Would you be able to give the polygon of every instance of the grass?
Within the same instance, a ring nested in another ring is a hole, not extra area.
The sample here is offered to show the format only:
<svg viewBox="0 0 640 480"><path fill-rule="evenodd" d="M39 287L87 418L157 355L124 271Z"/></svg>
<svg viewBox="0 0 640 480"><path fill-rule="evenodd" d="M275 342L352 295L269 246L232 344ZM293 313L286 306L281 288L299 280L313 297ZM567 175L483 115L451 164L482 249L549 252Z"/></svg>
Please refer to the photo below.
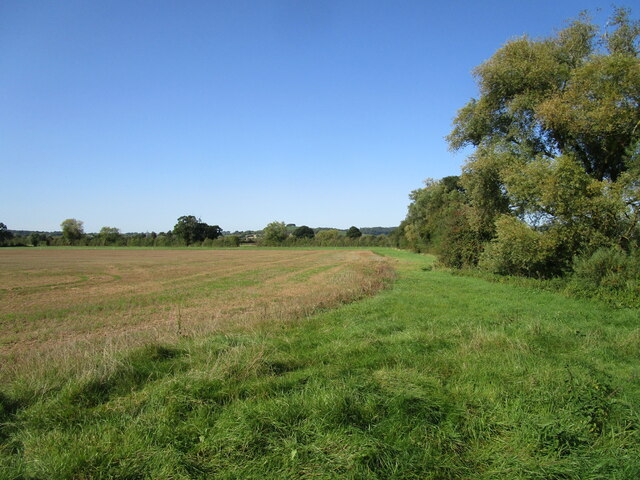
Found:
<svg viewBox="0 0 640 480"><path fill-rule="evenodd" d="M39 390L32 381L15 379L0 388L0 479L106 478L236 479L337 478L370 479L640 479L640 321L637 309L615 310L599 302L573 299L523 286L505 285L429 269L430 257L382 249L377 252L395 258L399 276L391 290L294 322L266 322L249 328L149 345L96 360L95 368L83 376L70 378L56 389Z"/></svg>
<svg viewBox="0 0 640 480"><path fill-rule="evenodd" d="M0 257L0 380L11 378L25 370L38 371L53 365L57 368L63 363L72 369L80 369L87 356L105 350L124 350L152 342L173 341L178 337L225 331L235 326L248 327L277 316L280 321L288 321L371 293L382 287L392 273L389 265L368 251L291 251L235 250L35 249L1 249Z"/></svg>

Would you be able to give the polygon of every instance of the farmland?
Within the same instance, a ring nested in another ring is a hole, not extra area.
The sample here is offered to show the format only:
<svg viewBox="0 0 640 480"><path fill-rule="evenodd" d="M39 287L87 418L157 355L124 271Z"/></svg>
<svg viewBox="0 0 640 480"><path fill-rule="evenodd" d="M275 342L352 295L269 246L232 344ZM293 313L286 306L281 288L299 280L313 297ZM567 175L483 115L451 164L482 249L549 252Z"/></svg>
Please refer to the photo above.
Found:
<svg viewBox="0 0 640 480"><path fill-rule="evenodd" d="M25 368L38 370L50 364L78 369L79 359L102 351L106 355L153 341L172 341L179 337L253 326L266 319L276 323L306 316L318 309L332 306L373 292L382 287L391 272L383 258L366 251L272 250L219 250L1 249L0 254L0 362L2 375L14 375Z"/></svg>
<svg viewBox="0 0 640 480"><path fill-rule="evenodd" d="M520 285L494 283L433 268L433 257L380 248L377 252L272 250L234 252L228 260L227 275L235 275L235 287L227 289L224 299L234 299L234 291L260 287L243 285L251 271L261 272L266 295L278 305L264 313L258 294L216 328L204 327L200 315L208 278L203 263L220 264L225 251L139 251L150 265L164 264L165 274L146 277L143 260L115 262L110 274L119 275L123 294L141 295L134 285L146 278L149 286L167 279L176 296L169 300L166 288L154 291L154 304L167 305L180 298L185 335L176 335L175 317L150 337L102 354L89 370L57 372L53 379L22 371L3 382L0 392L0 478L60 479L115 478L229 479L334 478L371 479L539 479L637 479L640 475L640 331L638 309L615 309L593 300L578 300ZM91 274L103 279L105 259L75 265L64 282L81 282L73 275L86 275L85 298L91 299ZM392 285L371 296L378 283L366 284L392 264L398 274ZM121 310L95 292L94 304L112 305L106 320ZM297 299L311 298L308 315L295 309ZM181 256L185 270L170 279L166 273L179 268L174 255ZM123 332L135 324L117 320L110 329ZM292 283L310 296L286 294ZM353 290L349 298L335 295L349 284ZM55 341L42 334L36 348ZM36 282L23 279L23 286L37 291ZM73 315L58 320L60 331L64 326ZM15 301L16 292L3 292L4 297ZM233 256L243 254L251 266ZM86 255L113 255L108 250ZM140 300L138 313L148 311ZM69 250L70 256L86 253Z"/></svg>

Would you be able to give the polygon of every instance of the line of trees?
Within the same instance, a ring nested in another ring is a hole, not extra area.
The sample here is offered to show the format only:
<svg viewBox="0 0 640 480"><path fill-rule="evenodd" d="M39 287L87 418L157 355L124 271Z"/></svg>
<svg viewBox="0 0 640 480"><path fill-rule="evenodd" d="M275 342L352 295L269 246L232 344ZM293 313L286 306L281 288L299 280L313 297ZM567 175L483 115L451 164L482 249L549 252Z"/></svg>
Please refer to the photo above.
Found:
<svg viewBox="0 0 640 480"><path fill-rule="evenodd" d="M102 228L97 234L85 233L83 222L74 218L66 219L61 223L61 234L54 235L37 232L33 232L27 235L18 236L9 231L4 223L0 223L0 246L120 246L157 247L201 246L210 247L234 247L239 246L240 240L238 236L231 235L223 236L221 228L217 225L210 225L191 215L180 217L172 230L166 232L134 233L123 234L118 228L106 226Z"/></svg>
<svg viewBox="0 0 640 480"><path fill-rule="evenodd" d="M294 246L351 247L392 246L392 241L390 236L386 235L363 235L360 229L354 226L350 227L346 232L335 229L318 229L317 231L305 225L297 227L294 225L287 225L283 222L274 221L268 224L263 230L262 236L258 237L258 245L267 246Z"/></svg>
<svg viewBox="0 0 640 480"><path fill-rule="evenodd" d="M574 274L588 277L593 286L611 285L640 294L640 261L638 251L640 240L640 70L639 48L640 22L632 20L628 9L616 9L606 28L600 29L584 14L550 38L535 41L525 36L508 42L474 71L481 92L458 112L448 141L453 151L470 146L474 148L459 176L427 181L425 187L410 193L411 203L397 235L398 245L420 251L436 251L445 265L458 268L478 268L499 274L549 278Z"/></svg>
<svg viewBox="0 0 640 480"><path fill-rule="evenodd" d="M209 225L193 215L178 217L175 227L167 232L123 233L116 227L105 226L97 233L85 233L83 221L74 218L66 219L61 223L61 232L52 234L40 232L24 232L14 235L4 224L0 222L0 246L100 246L129 247L173 247L190 246L213 247L236 247L243 243L250 243L262 246L342 246L346 247L369 246L393 246L395 242L388 233L392 229L379 227L364 230L369 231L382 232L377 234L363 234L361 230L354 226L345 231L323 228L314 229L304 225L299 227L281 222L272 222L261 231L241 232L224 235L222 229L217 225Z"/></svg>

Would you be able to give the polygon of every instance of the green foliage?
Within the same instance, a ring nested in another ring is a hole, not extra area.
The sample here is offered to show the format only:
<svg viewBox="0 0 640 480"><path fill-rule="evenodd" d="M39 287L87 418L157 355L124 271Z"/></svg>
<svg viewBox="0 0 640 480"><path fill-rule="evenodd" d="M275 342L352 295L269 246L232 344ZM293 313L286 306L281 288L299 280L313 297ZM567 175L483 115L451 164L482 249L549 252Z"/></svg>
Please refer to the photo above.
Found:
<svg viewBox="0 0 640 480"><path fill-rule="evenodd" d="M451 219L463 208L466 197L466 192L460 184L459 177L446 177L439 181L427 179L424 188L413 191L410 195L412 202L409 206L407 216L399 228L400 241L403 245L416 251L423 251L442 252L443 237L447 235L451 226Z"/></svg>
<svg viewBox="0 0 640 480"><path fill-rule="evenodd" d="M292 234L294 237L299 239L304 238L314 238L315 234L314 230L309 227L305 225L298 227L294 230Z"/></svg>
<svg viewBox="0 0 640 480"><path fill-rule="evenodd" d="M361 227L360 229L363 235L372 235L376 236L385 235L391 235L396 229L396 227Z"/></svg>
<svg viewBox="0 0 640 480"><path fill-rule="evenodd" d="M63 236L67 243L72 245L78 243L84 236L83 222L72 218L64 220L61 224L61 227Z"/></svg>
<svg viewBox="0 0 640 480"><path fill-rule="evenodd" d="M154 240L154 246L161 247L166 247L173 246L172 235L164 234L160 233Z"/></svg>
<svg viewBox="0 0 640 480"><path fill-rule="evenodd" d="M178 237L181 238L186 245L193 243L200 234L199 229L200 219L199 219L192 215L179 217L173 229L173 234ZM202 239L198 240L202 242Z"/></svg>
<svg viewBox="0 0 640 480"><path fill-rule="evenodd" d="M0 246L3 246L7 244L7 242L13 238L13 232L9 231L7 227L4 223L0 222Z"/></svg>
<svg viewBox="0 0 640 480"><path fill-rule="evenodd" d="M526 164L514 164L504 171L504 184L510 193L514 208L519 213L521 218L526 219L546 240L546 245L556 244L554 261L561 270L570 269L573 256L586 252L592 252L598 248L625 244L629 246L635 239L632 230L637 221L637 211L629 207L624 186L621 181L597 180L588 175L571 156L560 156L554 159L539 158ZM532 264L532 271L538 270ZM532 258L532 263L536 263L536 259Z"/></svg>
<svg viewBox="0 0 640 480"><path fill-rule="evenodd" d="M32 246L47 245L49 245L50 241L49 236L48 238L46 234L37 232L34 232L29 235L29 241Z"/></svg>
<svg viewBox="0 0 640 480"><path fill-rule="evenodd" d="M465 145L498 147L521 157L534 157L538 155L553 157L559 154L573 154L588 174L599 180L607 178L615 181L625 169L626 148L640 137L640 133L635 127L640 120L639 98L640 78L640 66L635 47L640 30L629 19L628 12L619 9L614 12L614 31L607 33L609 52L601 50L594 41L598 29L584 15L554 37L542 40L534 40L524 37L509 42L474 71L480 87L481 98L473 100L459 112L449 139L452 148L457 149Z"/></svg>
<svg viewBox="0 0 640 480"><path fill-rule="evenodd" d="M495 235L495 220L501 215L510 212L509 201L501 180L501 171L510 160L509 156L491 149L482 147L478 149L475 154L471 156L463 169L463 174L459 180L466 194L465 199L467 206L464 211L470 227L475 233L477 238L484 243L489 240Z"/></svg>
<svg viewBox="0 0 640 480"><path fill-rule="evenodd" d="M207 239L202 242L202 247L238 247L240 244L240 238L235 235L227 235L214 239Z"/></svg>
<svg viewBox="0 0 640 480"><path fill-rule="evenodd" d="M618 305L640 307L640 257L638 253L631 255L617 247L597 249L593 254L577 257L574 262L574 271L567 289L572 294L589 297L593 296L598 297Z"/></svg>
<svg viewBox="0 0 640 480"><path fill-rule="evenodd" d="M457 182L461 189L450 195L444 181L429 182L425 188L412 193L408 214L400 229L398 244L418 250L439 253L445 266L468 267L479 263L480 267L499 274L550 277L572 271L575 256L589 256L598 249L618 247L630 253L640 247L640 61L637 45L640 34L640 23L631 20L629 10L616 9L605 36L599 38L597 29L584 14L551 38L537 40L524 37L509 41L475 71L481 93L459 111L448 139L453 150L472 145L476 150L468 159Z"/></svg>
<svg viewBox="0 0 640 480"><path fill-rule="evenodd" d="M345 235L342 235L340 231L332 229L330 230L324 230L320 232L330 232L311 238L297 238L293 235L288 237L281 245L292 247L351 247L387 247L392 245L392 239L387 235L363 235L357 238L350 238Z"/></svg>
<svg viewBox="0 0 640 480"><path fill-rule="evenodd" d="M40 235L37 233L33 233L29 235L29 239L32 246L36 247L39 245L40 241Z"/></svg>
<svg viewBox="0 0 640 480"><path fill-rule="evenodd" d="M110 227L104 226L100 231L98 235L100 239L102 245L118 245L123 243L123 238L121 233L119 229L114 227Z"/></svg>
<svg viewBox="0 0 640 480"><path fill-rule="evenodd" d="M204 232L203 233L204 239L214 239L214 240L218 238L222 235L222 228L217 225L209 225L205 224L204 227Z"/></svg>
<svg viewBox="0 0 640 480"><path fill-rule="evenodd" d="M262 244L269 246L279 246L286 240L289 235L288 230L284 222L279 222L275 221L270 223L265 227L263 231Z"/></svg>
<svg viewBox="0 0 640 480"><path fill-rule="evenodd" d="M617 8L609 24L616 28L605 36L606 47L611 54L623 56L637 56L639 52L638 47L638 39L640 36L640 22L631 20L630 15L630 10L625 8Z"/></svg>
<svg viewBox="0 0 640 480"><path fill-rule="evenodd" d="M317 232L315 238L319 246L333 246L337 245L340 240L342 236L341 232L336 229L328 229Z"/></svg>
<svg viewBox="0 0 640 480"><path fill-rule="evenodd" d="M349 238L355 239L358 238L362 236L362 232L356 227L352 226L347 230L346 235Z"/></svg>
<svg viewBox="0 0 640 480"><path fill-rule="evenodd" d="M471 207L467 206L463 206L451 212L450 216L445 219L442 224L442 235L438 251L440 262L447 267L462 268L475 266L478 262L479 256L482 249L482 242L477 230L475 229L470 220L473 216Z"/></svg>
<svg viewBox="0 0 640 480"><path fill-rule="evenodd" d="M549 276L557 267L554 261L555 245L549 241L549 236L535 230L525 223L510 215L502 215L496 222L496 236L486 247L481 255L479 266L491 272L506 275L541 276Z"/></svg>
<svg viewBox="0 0 640 480"><path fill-rule="evenodd" d="M184 245L189 245L201 242L207 239L213 240L222 235L222 229L217 225L209 225L192 215L179 217L172 233L183 241Z"/></svg>

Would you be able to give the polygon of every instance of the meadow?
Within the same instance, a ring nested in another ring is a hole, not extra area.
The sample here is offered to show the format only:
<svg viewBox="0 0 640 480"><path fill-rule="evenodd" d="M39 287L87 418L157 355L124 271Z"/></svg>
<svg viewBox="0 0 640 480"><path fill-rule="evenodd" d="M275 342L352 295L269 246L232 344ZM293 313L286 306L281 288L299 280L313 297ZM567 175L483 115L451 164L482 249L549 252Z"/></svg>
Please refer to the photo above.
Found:
<svg viewBox="0 0 640 480"><path fill-rule="evenodd" d="M148 293L169 307L180 298L184 330L193 329L190 335L176 335L176 319L167 320L166 333L94 357L92 367L57 374L56 381L16 369L0 386L0 479L126 478L217 479L349 478L364 479L640 479L640 316L637 309L616 309L594 300L579 300L525 286L493 283L432 268L433 257L378 248L375 255L368 251L284 250L244 251L246 261L228 258L227 274L237 286L226 289L222 297L234 298L236 289L266 287L247 303L249 312L262 294L281 299L277 308L246 317L241 309L216 328L201 330L202 302L217 290L206 285L217 280L206 275L203 264L220 265L225 251L150 251L147 262L130 260L105 271L105 261L81 262L56 279L41 272L57 272L53 265L21 278L25 298L48 285L64 284L64 308L47 304L46 311L69 311L89 305L104 305L118 330L144 325L149 319L130 324L116 314L133 306L147 313L146 287L167 281L170 286ZM34 296L19 313L3 311L3 333L13 321L26 332L40 310ZM317 295L307 311L284 307L306 297L283 293L294 286ZM353 286L354 295L320 301L321 284L342 291L341 281ZM62 331L69 320L74 335L87 335L71 313L56 322ZM41 335L34 326L30 335L41 340L34 348L62 341L60 336ZM106 281L107 274L120 276L102 295L88 285ZM3 279L3 300L19 301ZM3 261L3 268L23 269L15 258ZM85 291L85 300L73 304L72 290ZM128 295L137 300L124 307L114 299ZM184 263L185 270L170 279L167 273ZM18 355L16 348L4 343L5 355ZM257 273L264 272L259 284L246 285ZM96 306L82 311L99 319ZM388 265L395 267L397 277L391 283ZM109 250L85 255L114 255ZM71 250L58 255L79 255Z"/></svg>
<svg viewBox="0 0 640 480"><path fill-rule="evenodd" d="M0 380L29 371L40 375L51 366L76 370L83 368L84 361L100 353L103 357L154 341L167 341L235 328L249 328L266 319L281 322L309 315L317 310L355 299L381 288L392 273L387 261L367 251L276 250L126 249L0 249Z"/></svg>

